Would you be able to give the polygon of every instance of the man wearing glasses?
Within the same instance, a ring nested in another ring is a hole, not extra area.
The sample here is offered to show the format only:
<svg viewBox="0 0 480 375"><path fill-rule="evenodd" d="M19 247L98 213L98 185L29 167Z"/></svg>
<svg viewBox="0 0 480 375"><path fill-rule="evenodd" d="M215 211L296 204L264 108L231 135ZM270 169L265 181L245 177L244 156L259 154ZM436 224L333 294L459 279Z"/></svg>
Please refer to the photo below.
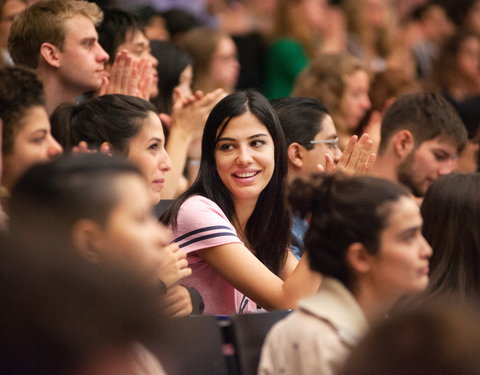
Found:
<svg viewBox="0 0 480 375"><path fill-rule="evenodd" d="M373 144L366 133L358 140L357 135L351 138L343 153L339 146L339 141L333 121L326 108L316 100L308 98L287 97L271 101L278 116L286 137L288 160L288 173L287 178L289 184L296 179L320 172L331 172L335 170L341 170L346 173L368 173L375 161L375 155L371 153ZM304 220L294 216L292 230L292 241L291 250L298 259L303 251L303 237L309 225Z"/></svg>

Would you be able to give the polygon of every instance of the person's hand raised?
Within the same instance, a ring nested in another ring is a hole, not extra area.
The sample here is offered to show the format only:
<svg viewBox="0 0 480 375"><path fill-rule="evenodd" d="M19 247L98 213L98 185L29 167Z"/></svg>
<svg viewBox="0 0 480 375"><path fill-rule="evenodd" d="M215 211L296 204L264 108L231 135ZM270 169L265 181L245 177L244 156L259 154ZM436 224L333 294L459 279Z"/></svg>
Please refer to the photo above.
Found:
<svg viewBox="0 0 480 375"><path fill-rule="evenodd" d="M150 98L150 93L153 82L153 77L151 71L152 65L148 60L143 58L135 61L128 51L124 50L116 54L115 60L110 70L109 75L105 77L101 86L97 93L99 97L106 94L121 94L139 97L148 101Z"/></svg>
<svg viewBox="0 0 480 375"><path fill-rule="evenodd" d="M325 155L325 168L320 164L316 165L319 172L323 172L330 173L336 171L341 171L347 174L366 174L370 172L376 160L376 154L372 152L373 143L368 134L364 133L359 140L357 135L351 137L338 163L335 165L333 158L329 155Z"/></svg>

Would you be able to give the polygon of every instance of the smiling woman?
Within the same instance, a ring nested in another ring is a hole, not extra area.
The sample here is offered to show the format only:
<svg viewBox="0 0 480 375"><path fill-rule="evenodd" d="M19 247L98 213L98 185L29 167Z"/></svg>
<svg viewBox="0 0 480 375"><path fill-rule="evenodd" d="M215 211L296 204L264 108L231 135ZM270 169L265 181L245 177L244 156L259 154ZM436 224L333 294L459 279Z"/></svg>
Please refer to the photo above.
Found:
<svg viewBox="0 0 480 375"><path fill-rule="evenodd" d="M274 144L272 138L263 124L249 111L242 115L231 120L229 125L218 139L215 154L218 174L222 182L229 191L235 204L241 207L255 205L259 195L268 184L273 174L274 166ZM237 216L243 216L237 212Z"/></svg>
<svg viewBox="0 0 480 375"><path fill-rule="evenodd" d="M198 180L174 204L161 219L173 228L176 241L183 250L187 252L192 274L185 282L198 289L205 298L205 313L224 314L250 312L257 310L259 306L268 309L295 308L298 299L314 293L319 286L319 275L310 272L306 257L297 262L289 251L290 216L286 205L284 183L287 167L285 140L277 117L272 107L261 94L251 91L230 94L215 106L206 123L202 140L202 156Z"/></svg>

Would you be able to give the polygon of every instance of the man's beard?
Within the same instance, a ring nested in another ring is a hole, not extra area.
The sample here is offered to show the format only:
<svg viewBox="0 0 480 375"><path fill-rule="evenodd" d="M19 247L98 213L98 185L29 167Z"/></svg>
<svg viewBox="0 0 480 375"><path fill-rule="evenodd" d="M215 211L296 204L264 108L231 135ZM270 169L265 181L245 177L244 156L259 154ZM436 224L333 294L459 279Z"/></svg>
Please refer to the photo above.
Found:
<svg viewBox="0 0 480 375"><path fill-rule="evenodd" d="M413 178L413 172L412 167L414 159L414 152L411 152L403 162L399 166L397 170L397 176L398 182L407 187L415 197L419 197L420 198L424 196L424 192L421 191L420 188Z"/></svg>

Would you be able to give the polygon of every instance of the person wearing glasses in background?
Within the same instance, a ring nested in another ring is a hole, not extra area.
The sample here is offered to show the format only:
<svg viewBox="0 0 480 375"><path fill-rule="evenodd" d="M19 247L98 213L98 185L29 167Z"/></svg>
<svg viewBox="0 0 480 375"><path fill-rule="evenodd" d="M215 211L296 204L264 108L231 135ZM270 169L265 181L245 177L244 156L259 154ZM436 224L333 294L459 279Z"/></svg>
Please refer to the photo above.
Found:
<svg viewBox="0 0 480 375"><path fill-rule="evenodd" d="M339 140L333 120L326 107L315 99L298 97L287 97L273 100L272 104L278 116L286 138L288 159L288 168L287 181L289 185L296 179L320 172L332 172L337 169L349 174L359 174L369 172L375 161L375 155L371 152L373 143L367 134L363 134L362 137L352 136L342 153L339 144ZM292 222L292 242L290 248L298 260L303 252L303 239L308 226L307 221L294 215Z"/></svg>

